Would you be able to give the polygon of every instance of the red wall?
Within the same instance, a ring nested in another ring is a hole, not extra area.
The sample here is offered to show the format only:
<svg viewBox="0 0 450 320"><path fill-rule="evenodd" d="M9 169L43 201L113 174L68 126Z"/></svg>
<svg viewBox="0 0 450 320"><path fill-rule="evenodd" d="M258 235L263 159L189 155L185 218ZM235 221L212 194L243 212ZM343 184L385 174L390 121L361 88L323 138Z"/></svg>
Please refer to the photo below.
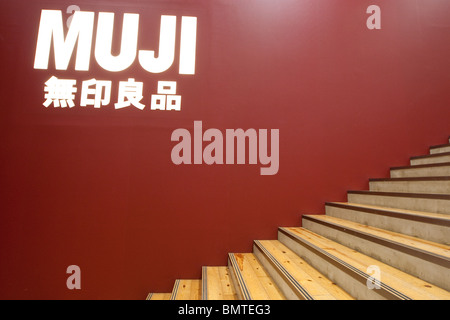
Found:
<svg viewBox="0 0 450 320"><path fill-rule="evenodd" d="M450 131L450 2L445 0L344 0L258 0L72 1L1 1L0 8L1 77L0 140L0 298L29 299L143 299L148 292L169 292L176 278L200 278L202 265L225 265L228 252L250 252L253 239L275 239L277 226L299 226L302 213L324 213L324 201L344 201L348 189L367 189L369 178L388 177L388 167L408 164L409 156L425 154L429 145L445 143ZM151 39L158 36L160 14L198 16L197 71L196 76L179 76L175 66L162 75L149 74L136 63L129 70L116 74L103 71L92 58L90 72L74 72L72 63L67 72L55 72L51 62L49 70L34 70L33 63L41 8L64 10L73 3L88 11L116 12L118 20L127 11L141 14L139 48L153 49ZM276 176L259 176L259 165L175 166L171 160L171 132L178 128L192 129L194 120L202 120L204 128L280 129L280 170ZM45 108L43 86L52 75L84 81L93 77L117 82L132 77L150 88L159 80L176 80L183 103L182 112L158 112L133 108L117 110L110 106L99 109L76 107L72 109ZM382 30L368 30L366 9L371 3L381 6ZM82 290L68 291L66 268L73 264L81 267Z"/></svg>

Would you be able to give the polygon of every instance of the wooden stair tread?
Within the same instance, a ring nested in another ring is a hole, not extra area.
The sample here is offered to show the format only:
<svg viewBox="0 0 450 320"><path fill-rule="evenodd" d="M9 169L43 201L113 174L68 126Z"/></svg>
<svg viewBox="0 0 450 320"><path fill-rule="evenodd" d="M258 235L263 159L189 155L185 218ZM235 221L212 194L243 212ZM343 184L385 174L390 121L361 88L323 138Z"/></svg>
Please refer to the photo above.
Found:
<svg viewBox="0 0 450 320"><path fill-rule="evenodd" d="M347 194L354 194L367 195L380 196L395 197L416 198L443 200L450 200L450 195L446 194L434 194L418 193L396 192L382 192L378 191L358 190L352 190L347 192L349 193Z"/></svg>
<svg viewBox="0 0 450 320"><path fill-rule="evenodd" d="M201 300L201 291L202 287L201 284L201 280L176 280L172 294L170 300Z"/></svg>
<svg viewBox="0 0 450 320"><path fill-rule="evenodd" d="M429 154L437 154L441 153L450 152L450 144L441 144L443 145L438 145L430 147L429 150Z"/></svg>
<svg viewBox="0 0 450 320"><path fill-rule="evenodd" d="M435 300L450 299L450 292L433 285L390 266L338 243L316 234L306 229L297 227L293 228L280 228L280 231L293 236L309 243L329 256L338 261L352 270L361 273L366 273L370 266L376 266L380 268L381 274L381 283L394 290L411 299L427 299Z"/></svg>
<svg viewBox="0 0 450 320"><path fill-rule="evenodd" d="M307 295L308 296L315 300L354 300L351 296L315 269L291 250L277 240L261 240L254 243L262 250L266 250L268 255L274 260L274 263L280 265L284 272L288 274L287 278L291 278L290 282L296 282L297 287L301 287L301 291L304 291L303 296Z"/></svg>
<svg viewBox="0 0 450 320"><path fill-rule="evenodd" d="M203 267L202 274L203 274L202 279L203 286L202 293L203 300L238 300L237 294L234 288L229 272L228 267Z"/></svg>
<svg viewBox="0 0 450 320"><path fill-rule="evenodd" d="M410 158L410 163L412 166L426 164L437 163L441 163L450 162L450 152L446 150L443 150L445 151L435 153L431 153L427 155L416 156Z"/></svg>
<svg viewBox="0 0 450 320"><path fill-rule="evenodd" d="M229 259L234 270L237 274L240 289L245 292L244 299L249 300L284 300L285 298L263 267L252 253L229 253Z"/></svg>
<svg viewBox="0 0 450 320"><path fill-rule="evenodd" d="M441 148L450 147L450 143L446 143L448 144L444 144L432 146L431 145L430 149L437 149Z"/></svg>
<svg viewBox="0 0 450 320"><path fill-rule="evenodd" d="M391 192L408 193L431 194L437 194L450 195L450 174L447 176L437 176L437 175L430 177L397 177L385 178L369 179L369 190L377 192Z"/></svg>
<svg viewBox="0 0 450 320"><path fill-rule="evenodd" d="M323 221L344 227L345 228L350 229L392 242L393 242L416 249L439 256L446 259L450 264L450 246L421 239L377 228L330 216L322 215L316 215L314 216L304 216L305 218L310 219Z"/></svg>
<svg viewBox="0 0 450 320"><path fill-rule="evenodd" d="M450 215L450 194L426 193L393 192L369 191L366 190L362 191L347 191L347 202L380 206L384 206L394 208L438 213Z"/></svg>
<svg viewBox="0 0 450 320"><path fill-rule="evenodd" d="M151 293L147 296L146 300L170 300L172 293Z"/></svg>
<svg viewBox="0 0 450 320"><path fill-rule="evenodd" d="M421 165L417 165L411 166L412 165L406 166L391 167L390 170L407 170L411 169L412 170L428 168L443 167L448 167L450 166L450 162L442 162L444 163L425 164Z"/></svg>
<svg viewBox="0 0 450 320"><path fill-rule="evenodd" d="M424 182L445 181L450 181L450 176L437 176L433 177L418 177L398 178L373 178L369 179L369 182Z"/></svg>
<svg viewBox="0 0 450 320"><path fill-rule="evenodd" d="M397 214L398 213L410 216L427 218L440 220L445 223L450 221L450 215L446 214L434 213L419 211L409 210L405 209L395 208L386 207L355 203L345 202L327 202L326 205L334 206L349 207L357 209L369 209L389 213L393 213Z"/></svg>
<svg viewBox="0 0 450 320"><path fill-rule="evenodd" d="M446 152L442 153L432 154L416 156L409 158L412 160L421 159L425 159L436 158L450 156L450 152Z"/></svg>

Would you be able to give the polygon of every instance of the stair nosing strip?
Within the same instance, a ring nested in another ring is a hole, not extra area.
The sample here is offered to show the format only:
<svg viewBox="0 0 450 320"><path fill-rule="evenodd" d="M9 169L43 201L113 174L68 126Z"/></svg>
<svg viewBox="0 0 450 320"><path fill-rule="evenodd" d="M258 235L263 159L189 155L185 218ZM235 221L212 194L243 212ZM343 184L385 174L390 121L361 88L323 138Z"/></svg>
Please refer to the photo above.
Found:
<svg viewBox="0 0 450 320"><path fill-rule="evenodd" d="M342 267L346 269L348 274L362 283L367 282L368 279L372 278L370 275L360 270L355 267L320 248L306 240L296 236L289 231L282 228L278 228L281 232L298 243L304 246L308 247L318 253L323 257L329 262L333 264L341 270L345 272ZM406 300L413 300L413 299L391 287L383 282L379 280L380 287L384 289L383 292L392 297L393 296L399 299ZM354 277L358 275L358 278Z"/></svg>
<svg viewBox="0 0 450 320"><path fill-rule="evenodd" d="M296 290L305 300L315 300L311 295L282 265L261 243L257 240L253 241L259 249L263 251L263 255L264 254L269 258L269 262L277 269L275 270L279 270L279 275L281 271L281 273L289 282Z"/></svg>
<svg viewBox="0 0 450 320"><path fill-rule="evenodd" d="M412 198L432 199L437 200L450 200L450 195L446 194L441 194L419 193L410 193L404 192L406 193L398 192L391 192L369 191L361 191L351 190L347 192L350 194L369 195L378 196L395 197Z"/></svg>
<svg viewBox="0 0 450 320"><path fill-rule="evenodd" d="M175 282L174 289L173 287L172 294L170 300L176 300L176 295L177 297L179 287L180 281L178 278Z"/></svg>
<svg viewBox="0 0 450 320"><path fill-rule="evenodd" d="M240 287L243 294L245 300L253 300L245 282L245 281L241 272L238 264L233 253L229 253L229 258L235 272L239 287Z"/></svg>
<svg viewBox="0 0 450 320"><path fill-rule="evenodd" d="M345 232L362 239L368 240L387 247L392 249L397 250L409 255L432 262L445 267L450 268L450 258L443 256L421 249L416 248L397 242L392 241L387 239L354 229L350 227L345 227L332 222L326 221L319 219L315 219L313 216L303 215L303 218L332 228L341 231Z"/></svg>
<svg viewBox="0 0 450 320"><path fill-rule="evenodd" d="M202 300L208 300L207 279L207 267L203 266L205 267L202 267Z"/></svg>
<svg viewBox="0 0 450 320"><path fill-rule="evenodd" d="M395 208L390 208L385 210L381 209L362 207L355 203L355 205L348 205L343 203L327 202L325 205L327 206L364 212L367 213L390 217L419 222L441 226L450 227L450 219L444 219L436 217L430 217L424 216L419 213L417 215L395 211Z"/></svg>
<svg viewBox="0 0 450 320"><path fill-rule="evenodd" d="M146 298L146 300L151 300L152 296L153 298L154 293L149 293Z"/></svg>
<svg viewBox="0 0 450 320"><path fill-rule="evenodd" d="M450 162L445 162L443 163L436 163L419 165L410 166L412 165L407 166L391 167L390 169L391 171L400 170L419 169L428 168L441 167L445 167L450 166Z"/></svg>

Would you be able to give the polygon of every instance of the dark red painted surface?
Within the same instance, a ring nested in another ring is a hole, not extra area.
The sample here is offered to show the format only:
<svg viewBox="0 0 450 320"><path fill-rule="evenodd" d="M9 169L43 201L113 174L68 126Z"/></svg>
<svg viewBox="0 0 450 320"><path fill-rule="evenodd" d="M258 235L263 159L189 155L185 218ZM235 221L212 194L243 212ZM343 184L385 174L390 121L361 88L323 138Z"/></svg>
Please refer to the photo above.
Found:
<svg viewBox="0 0 450 320"><path fill-rule="evenodd" d="M143 299L148 292L169 292L176 278L200 278L202 265L226 265L227 252L249 252L254 239L275 239L277 226L299 226L302 213L323 213L325 201L344 201L348 189L367 189L369 178L387 177L389 166L407 165L409 156L425 154L429 145L445 143L450 131L450 3L444 0L346 1L283 0L123 1L22 1L1 1L0 20L1 102L0 117L0 298L37 299ZM74 72L72 63L67 72L33 70L33 63L41 8L64 10L74 2L84 10L115 12L120 18L124 12L140 13L141 19L139 46L149 50L159 31L160 14L193 15L198 17L197 72L196 76L179 76L175 66L162 76L146 73L136 62L129 70L116 74L105 72L92 59L89 73ZM171 161L171 132L178 128L192 129L194 120L202 120L204 128L280 129L280 170L276 176L259 176L259 165L193 166L174 166ZM132 77L148 86L155 85L158 80L176 80L183 100L182 112L155 112L133 108L118 110L108 107L97 110L77 107L65 110L43 107L45 82L52 74L81 81L96 77L116 82ZM66 288L66 268L72 264L81 266L82 290L73 292ZM366 8L372 4L380 5L382 12L382 30L366 29Z"/></svg>

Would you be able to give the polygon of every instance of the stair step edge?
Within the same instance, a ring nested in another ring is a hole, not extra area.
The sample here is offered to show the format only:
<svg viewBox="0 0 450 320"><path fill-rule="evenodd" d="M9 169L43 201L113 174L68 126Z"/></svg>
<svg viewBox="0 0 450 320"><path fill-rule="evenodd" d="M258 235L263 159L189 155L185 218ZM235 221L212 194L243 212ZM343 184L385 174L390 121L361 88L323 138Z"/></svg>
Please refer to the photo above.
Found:
<svg viewBox="0 0 450 320"><path fill-rule="evenodd" d="M353 277L357 277L360 281L366 283L372 276L358 269L352 265L343 260L320 248L313 243L293 233L286 228L280 227L279 231L296 242L309 248L314 252L322 257L327 261L333 265L337 266L339 268L343 268L347 270ZM379 282L380 289L383 295L388 299L413 300L410 297L387 285L382 281Z"/></svg>
<svg viewBox="0 0 450 320"><path fill-rule="evenodd" d="M419 169L427 168L442 167L446 167L450 166L450 162L445 162L443 163L427 164L411 166L412 165L406 166L402 166L392 167L389 169L393 171L398 170Z"/></svg>
<svg viewBox="0 0 450 320"><path fill-rule="evenodd" d="M429 159L432 158L436 158L450 156L450 152L444 152L446 153L441 153L433 154L423 155L410 157L410 160Z"/></svg>
<svg viewBox="0 0 450 320"><path fill-rule="evenodd" d="M430 147L429 149L431 150L434 149L438 149L448 147L450 147L450 143L446 143L448 144L443 144L431 146Z"/></svg>
<svg viewBox="0 0 450 320"><path fill-rule="evenodd" d="M278 272L287 282L300 299L309 300L315 300L312 296L283 266L275 257L273 257L271 253L257 240L255 240L254 243L268 259L272 265Z"/></svg>
<svg viewBox="0 0 450 320"><path fill-rule="evenodd" d="M437 176L435 177L415 177L395 178L371 178L370 177L369 182L424 182L445 181L450 181L450 176Z"/></svg>
<svg viewBox="0 0 450 320"><path fill-rule="evenodd" d="M347 194L366 195L380 196L397 197L416 198L429 199L446 200L450 200L450 195L444 194L419 193L397 192L382 192L378 191L354 190L350 190Z"/></svg>
<svg viewBox="0 0 450 320"><path fill-rule="evenodd" d="M430 212L431 216L427 215L430 213L425 212L406 210L395 208L376 206L369 207L355 203L346 203L330 202L326 202L324 206L334 207L358 211L373 214L385 216L395 218L420 222L442 226L450 227L450 215L431 213ZM434 215L440 215L443 217L437 217ZM411 211L410 213L401 211Z"/></svg>
<svg viewBox="0 0 450 320"><path fill-rule="evenodd" d="M253 300L251 295L249 289L248 289L241 271L235 257L234 253L229 253L228 256L229 263L231 264L231 268L235 275L237 283L236 290L240 290L241 294L243 300Z"/></svg>
<svg viewBox="0 0 450 320"><path fill-rule="evenodd" d="M450 257L443 256L436 253L412 246L407 245L403 243L385 238L346 226L340 225L334 222L326 221L319 219L317 219L310 215L304 215L303 218L332 228L340 231L345 232L358 237L369 241L374 242L379 244L402 252L437 264L446 267L450 268Z"/></svg>

